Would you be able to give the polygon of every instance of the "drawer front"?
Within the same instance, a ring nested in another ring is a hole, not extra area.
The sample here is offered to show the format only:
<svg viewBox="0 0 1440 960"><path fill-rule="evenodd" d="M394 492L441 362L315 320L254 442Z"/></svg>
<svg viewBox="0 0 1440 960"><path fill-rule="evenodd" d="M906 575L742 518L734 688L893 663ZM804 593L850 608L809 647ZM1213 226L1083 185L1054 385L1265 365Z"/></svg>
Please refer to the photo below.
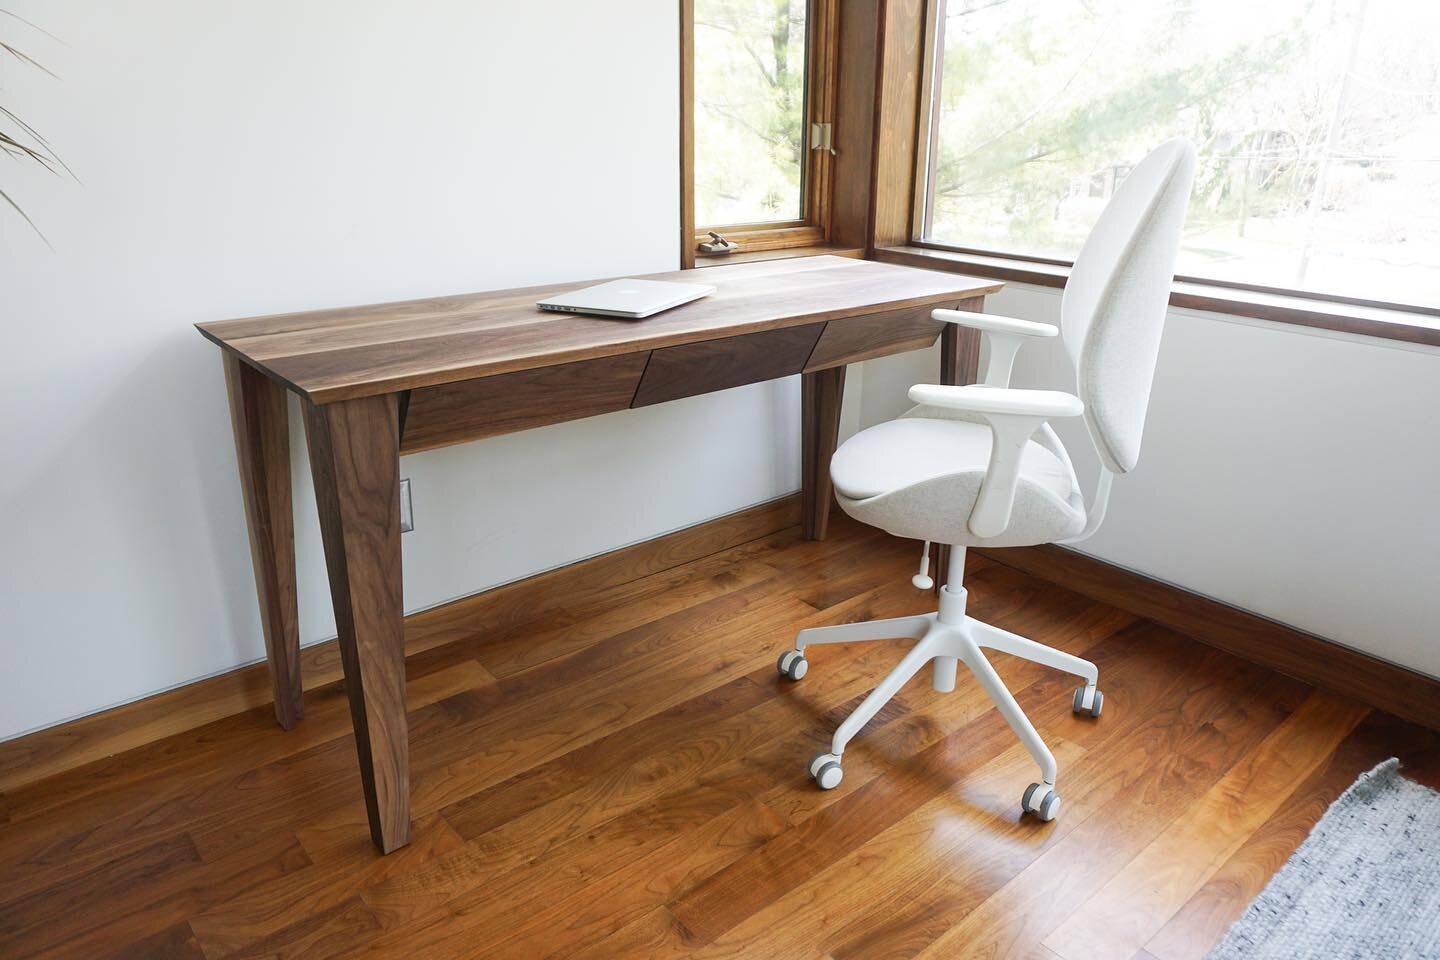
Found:
<svg viewBox="0 0 1440 960"><path fill-rule="evenodd" d="M634 399L634 406L638 407L802 373L825 324L810 325L768 331L654 350Z"/></svg>
<svg viewBox="0 0 1440 960"><path fill-rule="evenodd" d="M807 372L857 362L876 357L927 347L934 343L945 324L930 318L933 305L829 321L805 367Z"/></svg>
<svg viewBox="0 0 1440 960"><path fill-rule="evenodd" d="M410 392L408 404L403 410L402 454L596 415L630 407L649 353L641 352L416 389Z"/></svg>

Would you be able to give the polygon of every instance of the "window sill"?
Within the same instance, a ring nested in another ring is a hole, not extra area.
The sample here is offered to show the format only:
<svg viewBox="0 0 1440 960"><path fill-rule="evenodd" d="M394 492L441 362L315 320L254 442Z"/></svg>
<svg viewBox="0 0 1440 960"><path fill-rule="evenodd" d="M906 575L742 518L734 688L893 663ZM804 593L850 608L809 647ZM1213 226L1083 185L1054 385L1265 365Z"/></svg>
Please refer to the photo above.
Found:
<svg viewBox="0 0 1440 960"><path fill-rule="evenodd" d="M840 256L854 258L862 258L864 253L863 248L854 248L833 244L817 244L805 246L751 251L742 250L736 253L708 256L696 254L695 268L699 269L733 263L764 261L824 255Z"/></svg>
<svg viewBox="0 0 1440 960"><path fill-rule="evenodd" d="M1398 341L1440 346L1440 317L1424 313L1312 299L1301 296L1257 292L1215 285L1181 281L1174 283L1169 303L1173 306L1265 320ZM929 269L961 273L1021 283L1063 287L1068 277L1068 266L912 246L877 248L874 259Z"/></svg>

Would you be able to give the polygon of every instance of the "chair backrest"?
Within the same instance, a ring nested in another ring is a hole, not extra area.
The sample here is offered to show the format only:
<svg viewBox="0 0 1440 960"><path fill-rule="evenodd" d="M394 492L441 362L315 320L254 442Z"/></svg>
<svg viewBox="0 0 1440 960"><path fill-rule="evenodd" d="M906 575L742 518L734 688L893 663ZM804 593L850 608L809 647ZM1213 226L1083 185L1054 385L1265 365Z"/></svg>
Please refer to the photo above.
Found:
<svg viewBox="0 0 1440 960"><path fill-rule="evenodd" d="M1087 429L1104 465L1114 473L1129 472L1137 462L1180 239L1196 165L1195 149L1185 139L1174 139L1158 147L1125 177L1078 254L1062 297L1061 326L1066 349L1075 366L1078 393L1084 402Z"/></svg>

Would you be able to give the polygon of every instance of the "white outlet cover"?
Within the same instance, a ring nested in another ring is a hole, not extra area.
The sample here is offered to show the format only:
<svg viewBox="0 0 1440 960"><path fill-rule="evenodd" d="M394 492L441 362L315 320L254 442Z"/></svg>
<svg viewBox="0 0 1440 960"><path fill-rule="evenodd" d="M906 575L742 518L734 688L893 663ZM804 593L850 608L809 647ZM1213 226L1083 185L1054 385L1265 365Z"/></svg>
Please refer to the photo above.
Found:
<svg viewBox="0 0 1440 960"><path fill-rule="evenodd" d="M407 477L400 480L399 498L400 502L400 528L402 533L411 532L414 528L413 513L411 497L410 481Z"/></svg>

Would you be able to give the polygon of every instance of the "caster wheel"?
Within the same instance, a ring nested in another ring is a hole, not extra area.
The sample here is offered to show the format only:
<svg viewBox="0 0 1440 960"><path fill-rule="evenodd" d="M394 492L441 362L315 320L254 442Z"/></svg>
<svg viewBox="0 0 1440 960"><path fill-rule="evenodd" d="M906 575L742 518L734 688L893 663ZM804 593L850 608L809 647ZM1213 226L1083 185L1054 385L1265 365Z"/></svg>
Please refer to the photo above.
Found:
<svg viewBox="0 0 1440 960"><path fill-rule="evenodd" d="M803 678L808 671L808 661L800 651L790 650L781 654L777 662L777 668L779 673L793 681L797 681Z"/></svg>
<svg viewBox="0 0 1440 960"><path fill-rule="evenodd" d="M1104 697L1103 693L1097 689L1093 689L1082 686L1075 690L1072 706L1072 711L1077 714L1088 713L1093 717L1099 717L1102 713ZM1087 704L1087 690L1090 694Z"/></svg>
<svg viewBox="0 0 1440 960"><path fill-rule="evenodd" d="M1058 816L1062 802L1061 798L1055 790L1047 785L1032 783L1025 791L1022 797L1022 813L1031 813L1044 822L1052 821Z"/></svg>
<svg viewBox="0 0 1440 960"><path fill-rule="evenodd" d="M812 758L809 764L809 771L811 776L821 788L827 790L834 789L841 782L843 775L839 757L829 753L821 753Z"/></svg>

